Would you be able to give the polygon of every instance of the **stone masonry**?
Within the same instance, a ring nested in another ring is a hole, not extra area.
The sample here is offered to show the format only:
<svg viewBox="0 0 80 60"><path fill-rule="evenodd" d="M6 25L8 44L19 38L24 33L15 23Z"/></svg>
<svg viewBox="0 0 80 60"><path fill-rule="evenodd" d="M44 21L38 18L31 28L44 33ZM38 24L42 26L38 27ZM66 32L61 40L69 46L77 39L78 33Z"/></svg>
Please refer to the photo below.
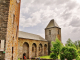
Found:
<svg viewBox="0 0 80 60"><path fill-rule="evenodd" d="M28 57L27 58L34 58L34 57L44 56L44 55L48 55L48 42L47 41L38 41L38 40L24 39L24 38L19 38L19 41L18 41L18 58L23 59L23 54L24 54L24 51L23 51L23 45L26 42L29 45L29 50L25 50L29 52L29 55L27 54ZM42 51L41 50L39 50L39 45L41 44L42 45L42 48L40 48L40 49L42 49ZM47 47L45 47L45 49L44 49L45 44ZM45 50L46 53L44 54L44 50ZM39 55L40 53L42 53L42 55ZM37 46L35 47L35 46ZM35 48L33 49L33 48ZM25 47L26 48L26 47ZM36 48L36 49L35 49ZM36 54L36 55L35 55Z"/></svg>
<svg viewBox="0 0 80 60"><path fill-rule="evenodd" d="M5 59L6 60L17 60L18 59L17 55L18 57L18 36L19 22L19 18L20 6L20 2L18 3L17 4L16 0L0 0L0 40L5 40L5 45L4 43L5 47L4 52L5 52L4 55L4 57L0 59L3 60ZM1 56L3 56L2 54Z"/></svg>
<svg viewBox="0 0 80 60"><path fill-rule="evenodd" d="M51 41L55 41L55 38L58 37L58 38L61 42L61 29L54 20L51 20L47 27L45 29L45 39L39 36L40 35L30 34L28 32L26 36L24 32L23 31L23 35L21 32L20 37L19 37L18 33L19 35L19 20L20 10L20 6L21 0L0 0L0 48L3 47L4 47L2 52L0 49L0 60L18 60L18 58L22 59L23 60L23 56L26 56L26 58L32 58L46 55L50 54ZM1 43L2 42L4 43ZM3 44L5 45L2 45Z"/></svg>
<svg viewBox="0 0 80 60"><path fill-rule="evenodd" d="M45 38L48 42L48 48L49 46L48 50L48 54L50 54L51 42L51 41L55 41L56 36L61 42L61 29L57 24L53 18L45 29Z"/></svg>

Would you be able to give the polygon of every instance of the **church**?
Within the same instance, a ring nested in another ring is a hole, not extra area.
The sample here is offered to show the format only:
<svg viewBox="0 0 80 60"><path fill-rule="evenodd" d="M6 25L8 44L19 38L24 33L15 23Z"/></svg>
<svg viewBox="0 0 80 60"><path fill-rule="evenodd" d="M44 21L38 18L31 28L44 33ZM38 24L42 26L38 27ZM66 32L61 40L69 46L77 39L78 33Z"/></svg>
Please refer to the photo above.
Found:
<svg viewBox="0 0 80 60"><path fill-rule="evenodd" d="M61 42L61 29L55 21L54 19L51 20L45 29L45 39L39 35L34 34L26 32L20 31L19 30L19 26L20 6L21 0L1 0L0 3L1 4L0 9L1 7L0 14L0 60L18 60L19 57L21 60L23 60L23 56L26 56L27 59L41 56L49 55L50 53L51 41L55 41L55 38L58 37L58 38Z"/></svg>

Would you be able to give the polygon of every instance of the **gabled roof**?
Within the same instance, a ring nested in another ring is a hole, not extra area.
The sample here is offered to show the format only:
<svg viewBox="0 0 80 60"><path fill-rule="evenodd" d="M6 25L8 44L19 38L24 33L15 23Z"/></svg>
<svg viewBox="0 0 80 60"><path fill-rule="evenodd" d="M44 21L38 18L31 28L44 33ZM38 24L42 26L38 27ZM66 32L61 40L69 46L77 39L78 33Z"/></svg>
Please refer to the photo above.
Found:
<svg viewBox="0 0 80 60"><path fill-rule="evenodd" d="M19 37L17 38L23 38L27 39L36 40L46 41L48 40L46 40L40 36L35 34L25 32L21 31L19 31Z"/></svg>
<svg viewBox="0 0 80 60"><path fill-rule="evenodd" d="M56 23L54 19L52 19L49 23L46 28L56 27L60 28L57 23Z"/></svg>

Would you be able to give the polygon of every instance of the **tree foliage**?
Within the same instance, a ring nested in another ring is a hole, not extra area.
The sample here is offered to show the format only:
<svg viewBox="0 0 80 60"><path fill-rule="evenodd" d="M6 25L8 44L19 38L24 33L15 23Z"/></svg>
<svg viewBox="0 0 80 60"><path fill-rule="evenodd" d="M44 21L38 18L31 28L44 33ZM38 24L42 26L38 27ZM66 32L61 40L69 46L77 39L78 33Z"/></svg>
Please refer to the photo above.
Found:
<svg viewBox="0 0 80 60"><path fill-rule="evenodd" d="M60 56L61 60L65 60L63 59L67 58L67 60L71 60L76 58L78 55L76 49L72 47L66 47L66 46L62 48L60 52Z"/></svg>
<svg viewBox="0 0 80 60"><path fill-rule="evenodd" d="M53 53L51 53L50 56L50 58L57 59L58 58L57 54Z"/></svg>
<svg viewBox="0 0 80 60"><path fill-rule="evenodd" d="M78 50L79 48L80 50L80 41L78 40L79 41L75 41L74 44Z"/></svg>
<svg viewBox="0 0 80 60"><path fill-rule="evenodd" d="M75 44L74 44L70 38L69 38L66 43L65 46L69 47L73 47L76 48Z"/></svg>
<svg viewBox="0 0 80 60"><path fill-rule="evenodd" d="M59 55L62 45L61 41L56 37L55 42L54 41L50 42L52 43L51 51L55 54L57 54L57 57Z"/></svg>

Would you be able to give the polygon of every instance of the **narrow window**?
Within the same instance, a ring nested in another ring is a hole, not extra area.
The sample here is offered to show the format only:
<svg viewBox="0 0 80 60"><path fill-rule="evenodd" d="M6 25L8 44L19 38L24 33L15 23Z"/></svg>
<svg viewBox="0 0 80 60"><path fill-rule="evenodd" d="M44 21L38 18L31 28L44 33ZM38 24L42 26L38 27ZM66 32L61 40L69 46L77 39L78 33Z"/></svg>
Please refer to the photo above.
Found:
<svg viewBox="0 0 80 60"><path fill-rule="evenodd" d="M15 16L13 13L13 18L12 22L14 25Z"/></svg>
<svg viewBox="0 0 80 60"><path fill-rule="evenodd" d="M14 51L13 53L14 48L12 46L12 60L13 60L13 55Z"/></svg>
<svg viewBox="0 0 80 60"><path fill-rule="evenodd" d="M14 48L12 46L12 53L13 55L13 50Z"/></svg>
<svg viewBox="0 0 80 60"><path fill-rule="evenodd" d="M49 30L49 35L51 35L51 30Z"/></svg>
<svg viewBox="0 0 80 60"><path fill-rule="evenodd" d="M12 55L12 60L13 60L13 56Z"/></svg>
<svg viewBox="0 0 80 60"><path fill-rule="evenodd" d="M17 27L16 32L16 39L17 37L18 29L18 25Z"/></svg>

